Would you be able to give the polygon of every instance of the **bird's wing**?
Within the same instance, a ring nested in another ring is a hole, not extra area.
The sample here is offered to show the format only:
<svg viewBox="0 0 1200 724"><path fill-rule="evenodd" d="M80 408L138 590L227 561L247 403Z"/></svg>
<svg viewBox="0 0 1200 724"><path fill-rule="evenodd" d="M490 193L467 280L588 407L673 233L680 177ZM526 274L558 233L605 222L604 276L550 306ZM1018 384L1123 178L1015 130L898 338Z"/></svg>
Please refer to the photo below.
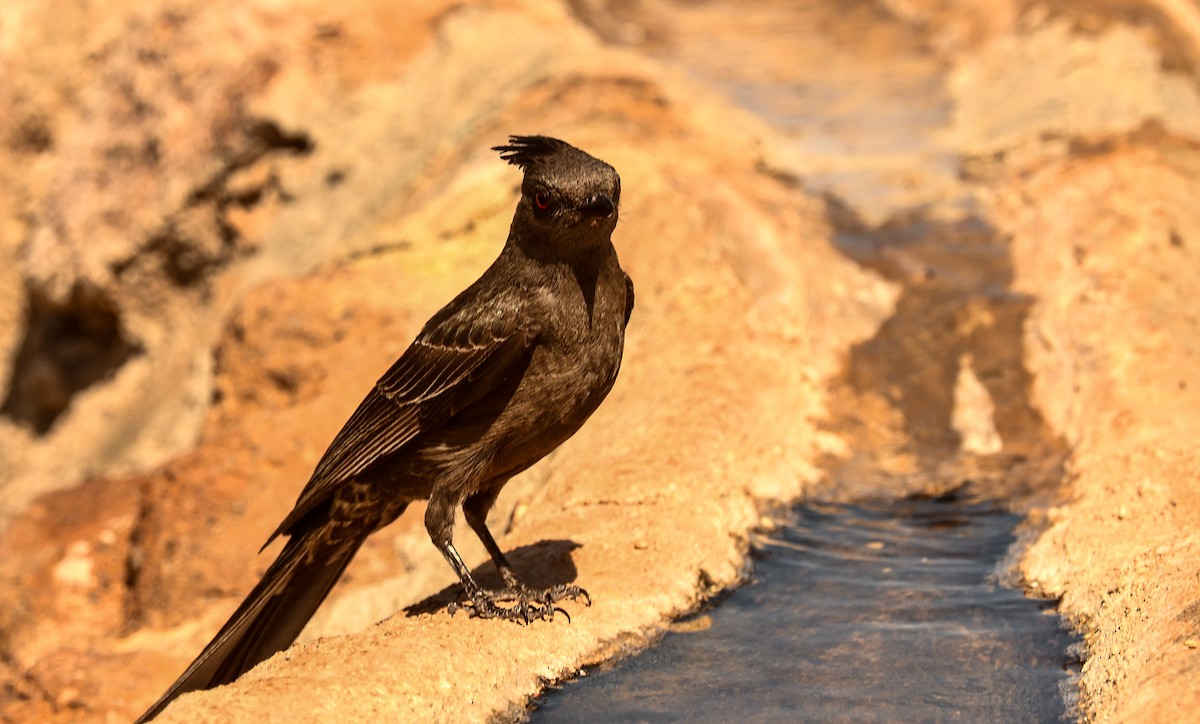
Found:
<svg viewBox="0 0 1200 724"><path fill-rule="evenodd" d="M435 315L411 346L376 383L334 439L318 463L311 478L295 506L268 541L289 530L303 516L329 499L341 484L359 474L382 457L398 451L421 432L438 427L483 395L491 381L504 378L507 370L514 369L529 352L537 332L520 311L511 306L494 305L489 308Z"/></svg>
<svg viewBox="0 0 1200 724"><path fill-rule="evenodd" d="M625 326L629 322L634 305L634 286L631 277L626 273L624 274L626 286L626 304L624 318Z"/></svg>

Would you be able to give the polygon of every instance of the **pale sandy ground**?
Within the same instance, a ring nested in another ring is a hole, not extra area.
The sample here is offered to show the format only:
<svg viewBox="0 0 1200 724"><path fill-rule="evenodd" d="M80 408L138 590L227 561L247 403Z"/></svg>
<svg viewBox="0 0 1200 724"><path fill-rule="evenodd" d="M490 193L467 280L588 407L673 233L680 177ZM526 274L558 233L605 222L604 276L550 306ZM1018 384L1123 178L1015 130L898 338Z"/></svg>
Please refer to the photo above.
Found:
<svg viewBox="0 0 1200 724"><path fill-rule="evenodd" d="M403 612L454 581L413 512L370 541L300 642L227 687L182 698L163 720L472 720L518 715L543 684L652 641L672 618L743 576L750 535L776 507L835 484L830 461L876 455L902 436L901 412L883 397L843 395L847 360L897 314L906 260L896 257L897 278L860 266L835 248L830 193L869 226L911 207L952 223L966 204L1008 243L1012 291L1030 296L1015 344L1039 432L1066 454L1065 473L1012 499L1028 519L1014 570L1034 592L1056 597L1088 642L1079 701L1087 719L1178 721L1200 705L1200 585L1197 414L1200 149L1200 12L1188 3L1023 4L892 1L836 14L814 2L808 51L743 60L773 77L805 76L814 89L852 87L844 111L898 86L938 110L913 146L877 144L870 124L842 135L770 123L737 105L680 38L711 26L710 10L655 4L363 3L230 3L5 5L0 18L0 136L0 377L56 391L54 365L19 365L27 297L52 310L87 308L75 330L106 304L121 318L121 336L141 351L80 393L44 436L0 416L3 539L0 665L3 716L16 720L128 720L148 705L213 633L268 561L252 554L286 511L318 455L364 391L436 308L483 269L503 242L518 178L487 149L514 131L566 137L619 168L625 190L616 244L639 292L621 379L609 400L574 440L507 488L494 521L516 565L545 583L573 580L591 591L595 606L568 605L572 619L524 628L452 617L433 605ZM957 428L965 459L990 472L1024 450L990 378L959 377ZM464 555L482 564L483 550L462 534ZM901 472L912 460L900 453L877 464ZM848 400L868 433L846 427ZM858 55L829 55L842 43Z"/></svg>

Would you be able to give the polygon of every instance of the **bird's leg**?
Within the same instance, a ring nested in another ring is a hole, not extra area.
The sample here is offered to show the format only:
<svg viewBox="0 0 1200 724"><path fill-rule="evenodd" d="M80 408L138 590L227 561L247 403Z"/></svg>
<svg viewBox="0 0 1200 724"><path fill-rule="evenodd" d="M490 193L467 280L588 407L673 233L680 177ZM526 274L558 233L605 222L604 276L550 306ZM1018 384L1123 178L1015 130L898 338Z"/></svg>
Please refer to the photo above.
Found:
<svg viewBox="0 0 1200 724"><path fill-rule="evenodd" d="M434 494L430 501L425 518L426 527L432 541L450 564L460 579L467 599L465 603L452 602L447 609L453 614L460 606L467 608L473 616L484 618L498 618L525 623L540 619L553 619L556 608L551 604L543 603L528 597L512 597L505 591L497 592L484 589L473 578L452 542L452 533L454 513L454 503ZM507 607L498 604L513 601L514 605Z"/></svg>
<svg viewBox="0 0 1200 724"><path fill-rule="evenodd" d="M562 600L583 598L588 606L592 605L588 592L577 585L562 584L546 589L533 589L521 581L499 547L486 524L486 517L501 488L497 486L488 491L482 492L467 498L463 505L465 519L478 536L497 568L507 588L503 591L497 593L501 596L498 600L513 600L536 601L546 605L552 605Z"/></svg>
<svg viewBox="0 0 1200 724"><path fill-rule="evenodd" d="M467 498L463 505L464 516L467 522L476 533L493 561L506 585L510 590L527 589L519 580L506 558L486 526L486 515L494 503L499 491L498 487L491 490L475 494Z"/></svg>
<svg viewBox="0 0 1200 724"><path fill-rule="evenodd" d="M453 507L435 496L430 499L425 516L425 523L430 539L447 560L459 578L468 596L472 597L483 589L474 580L452 542L453 516Z"/></svg>

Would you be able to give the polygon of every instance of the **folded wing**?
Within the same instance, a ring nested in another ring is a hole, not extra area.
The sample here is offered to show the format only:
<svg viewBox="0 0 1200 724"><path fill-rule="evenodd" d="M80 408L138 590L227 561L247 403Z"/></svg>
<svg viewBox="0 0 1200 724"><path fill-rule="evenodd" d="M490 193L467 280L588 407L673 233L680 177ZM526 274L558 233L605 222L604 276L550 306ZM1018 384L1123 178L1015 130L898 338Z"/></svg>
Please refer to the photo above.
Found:
<svg viewBox="0 0 1200 724"><path fill-rule="evenodd" d="M360 474L380 459L399 451L421 433L440 427L486 392L491 385L478 382L503 379L510 370L520 369L522 360L529 354L537 333L517 310L497 305L481 313L477 308L473 314L440 314L434 317L414 342L372 388L324 453L294 508L267 541L287 532L306 514L329 500L342 483Z"/></svg>

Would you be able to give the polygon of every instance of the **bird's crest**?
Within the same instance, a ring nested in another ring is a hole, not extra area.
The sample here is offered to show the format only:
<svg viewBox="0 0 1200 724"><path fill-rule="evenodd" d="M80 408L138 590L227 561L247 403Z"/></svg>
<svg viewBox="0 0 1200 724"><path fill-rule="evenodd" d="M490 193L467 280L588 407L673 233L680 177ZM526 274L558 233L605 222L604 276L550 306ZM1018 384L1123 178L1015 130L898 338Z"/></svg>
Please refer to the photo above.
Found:
<svg viewBox="0 0 1200 724"><path fill-rule="evenodd" d="M572 147L563 141L554 138L543 136L522 136L514 135L509 137L509 145L495 146L492 150L500 152L501 158L511 164L517 166L526 171L533 167L538 165L546 159Z"/></svg>

